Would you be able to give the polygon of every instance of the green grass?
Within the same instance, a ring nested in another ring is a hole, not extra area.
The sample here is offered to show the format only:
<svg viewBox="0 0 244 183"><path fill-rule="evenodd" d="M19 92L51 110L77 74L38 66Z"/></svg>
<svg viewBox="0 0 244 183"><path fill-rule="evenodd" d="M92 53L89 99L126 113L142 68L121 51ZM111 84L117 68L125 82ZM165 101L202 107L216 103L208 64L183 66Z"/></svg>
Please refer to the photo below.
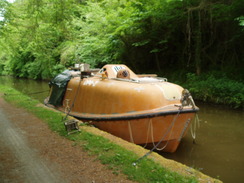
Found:
<svg viewBox="0 0 244 183"><path fill-rule="evenodd" d="M9 102L16 106L24 108L38 117L48 124L51 130L56 132L70 140L74 141L74 145L78 145L83 147L83 149L93 156L97 157L98 160L103 164L107 165L108 168L112 170L115 175L122 173L128 176L129 179L140 182L163 182L167 183L180 182L187 182L192 183L198 181L193 177L185 177L181 175L166 169L150 159L146 158L141 161L135 166L131 165L140 157L134 153L116 144L115 144L104 138L84 131L67 136L66 135L67 133L61 120L65 116L62 114L42 107L38 107L39 102L30 98L11 88L4 86L0 85L0 89L1 93L5 93L4 98Z"/></svg>

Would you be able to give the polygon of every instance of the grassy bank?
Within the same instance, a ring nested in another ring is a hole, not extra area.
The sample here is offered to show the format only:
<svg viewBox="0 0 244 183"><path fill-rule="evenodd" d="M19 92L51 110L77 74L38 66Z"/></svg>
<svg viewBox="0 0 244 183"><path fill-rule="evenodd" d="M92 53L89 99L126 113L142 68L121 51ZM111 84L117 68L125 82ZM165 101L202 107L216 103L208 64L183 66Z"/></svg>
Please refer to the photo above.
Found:
<svg viewBox="0 0 244 183"><path fill-rule="evenodd" d="M49 125L50 129L71 140L74 141L74 145L80 145L92 155L97 157L102 163L107 165L107 167L111 169L116 174L122 173L128 176L129 179L140 182L198 182L194 177L186 177L174 172L168 170L150 159L146 158L141 161L135 166L131 165L140 157L132 152L118 145L113 143L106 139L100 136L97 136L91 133L84 131L67 136L65 135L67 134L61 121L64 115L60 113L50 110L39 105L38 106L39 102L30 98L11 88L4 86L0 85L0 89L1 93L5 93L4 98L9 102L17 106L25 109L37 116L44 121Z"/></svg>

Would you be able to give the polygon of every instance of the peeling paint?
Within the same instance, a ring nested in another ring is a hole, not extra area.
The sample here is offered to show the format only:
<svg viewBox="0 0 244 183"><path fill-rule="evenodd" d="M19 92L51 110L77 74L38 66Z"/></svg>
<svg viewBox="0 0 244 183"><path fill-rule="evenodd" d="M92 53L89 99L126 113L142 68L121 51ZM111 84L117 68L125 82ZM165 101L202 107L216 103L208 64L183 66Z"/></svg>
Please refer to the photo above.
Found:
<svg viewBox="0 0 244 183"><path fill-rule="evenodd" d="M144 90L146 88L142 87L138 87L133 89L136 90L138 92L140 92Z"/></svg>
<svg viewBox="0 0 244 183"><path fill-rule="evenodd" d="M89 86L93 86L93 87L97 85L99 82L100 81L89 80L85 80L83 84L84 85Z"/></svg>

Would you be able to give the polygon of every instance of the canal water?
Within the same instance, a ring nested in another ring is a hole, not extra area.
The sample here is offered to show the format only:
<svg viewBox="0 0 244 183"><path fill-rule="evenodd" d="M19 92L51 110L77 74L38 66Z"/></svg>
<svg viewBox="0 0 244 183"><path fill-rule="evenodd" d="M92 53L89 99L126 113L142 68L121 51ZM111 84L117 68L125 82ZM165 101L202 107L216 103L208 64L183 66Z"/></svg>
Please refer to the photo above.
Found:
<svg viewBox="0 0 244 183"><path fill-rule="evenodd" d="M200 126L196 131L196 142L194 144L189 130L187 136L182 141L176 152L172 154L159 152L158 153L167 158L180 162L196 169L212 177L217 178L227 183L239 183L244 182L244 155L243 157L244 149L244 111L228 109L228 108L196 102L197 105L200 109L198 116L200 120ZM0 77L0 83L8 85L38 100L43 103L44 98L48 95L49 88L47 81L39 81L24 79L16 79L9 77Z"/></svg>

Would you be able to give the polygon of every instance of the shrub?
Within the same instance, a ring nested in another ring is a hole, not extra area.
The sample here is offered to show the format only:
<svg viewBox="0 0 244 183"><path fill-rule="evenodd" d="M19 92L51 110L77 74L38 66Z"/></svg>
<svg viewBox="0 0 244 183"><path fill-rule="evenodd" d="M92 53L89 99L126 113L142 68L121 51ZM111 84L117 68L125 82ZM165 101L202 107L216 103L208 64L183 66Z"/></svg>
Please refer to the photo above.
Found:
<svg viewBox="0 0 244 183"><path fill-rule="evenodd" d="M202 100L206 102L213 102L219 104L224 104L229 105L234 108L244 108L244 84L241 82L235 81L228 78L224 76L220 77L218 77L213 74L206 74L199 76L196 75L191 73L188 73L186 83L183 85L190 90L195 99L200 100Z"/></svg>

